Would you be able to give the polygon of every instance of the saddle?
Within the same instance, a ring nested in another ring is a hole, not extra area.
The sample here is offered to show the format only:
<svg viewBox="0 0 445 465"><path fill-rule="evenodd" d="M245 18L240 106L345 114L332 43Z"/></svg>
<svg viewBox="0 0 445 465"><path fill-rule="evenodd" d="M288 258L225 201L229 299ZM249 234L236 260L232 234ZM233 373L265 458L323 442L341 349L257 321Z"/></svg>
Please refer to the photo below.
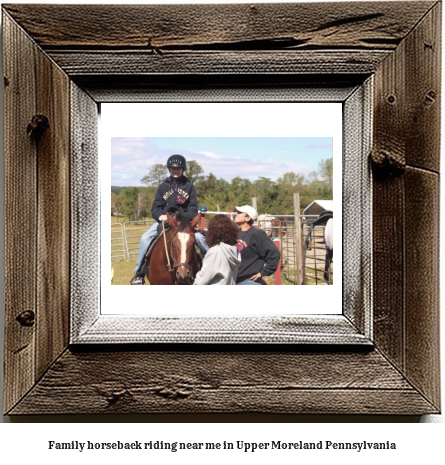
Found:
<svg viewBox="0 0 445 465"><path fill-rule="evenodd" d="M141 265L140 272L141 275L144 276L147 274L149 266L150 260L151 255L154 248L154 247L160 239L164 235L164 231L162 227L162 223L159 223L158 226L157 231L157 235L152 241L144 256L144 258ZM171 228L170 224L166 223L164 226L165 230L166 231Z"/></svg>
<svg viewBox="0 0 445 465"><path fill-rule="evenodd" d="M200 248L196 242L195 243L195 251L198 259L199 267L202 268L203 262L204 257Z"/></svg>

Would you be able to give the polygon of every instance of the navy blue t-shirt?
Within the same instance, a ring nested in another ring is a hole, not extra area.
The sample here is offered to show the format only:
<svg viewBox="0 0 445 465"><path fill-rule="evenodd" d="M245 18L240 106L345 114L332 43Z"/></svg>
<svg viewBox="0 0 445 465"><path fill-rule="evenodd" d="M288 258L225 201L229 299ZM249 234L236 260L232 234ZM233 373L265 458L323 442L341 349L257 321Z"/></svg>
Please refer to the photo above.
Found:
<svg viewBox="0 0 445 465"><path fill-rule="evenodd" d="M251 227L249 230L240 232L238 236L238 247L241 252L241 263L238 270L237 282L243 281L260 272L262 276L270 276L275 272L278 266L280 258L280 253L277 247L269 238L264 231Z"/></svg>

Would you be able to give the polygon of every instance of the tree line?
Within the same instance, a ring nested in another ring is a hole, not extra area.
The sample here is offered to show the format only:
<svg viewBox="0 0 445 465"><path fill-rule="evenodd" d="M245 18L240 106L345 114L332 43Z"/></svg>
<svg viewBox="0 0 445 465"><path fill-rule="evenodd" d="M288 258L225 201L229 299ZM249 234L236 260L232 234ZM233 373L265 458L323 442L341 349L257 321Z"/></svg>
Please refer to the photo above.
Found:
<svg viewBox="0 0 445 465"><path fill-rule="evenodd" d="M252 197L257 197L257 205L259 213L281 214L286 215L293 214L293 193L299 193L301 210L305 208L314 200L328 200L333 198L333 158L320 161L318 169L307 176L290 172L285 173L275 181L267 177L259 177L255 182L238 176L229 181L217 177L212 173L205 175L203 168L194 160L189 161L186 176L194 183L197 192L198 206L205 205L209 211L226 211L240 205L251 204ZM128 216L131 220L138 220L151 216L151 207L159 185L169 175L165 165L155 163L141 180L142 187L111 187L111 216Z"/></svg>

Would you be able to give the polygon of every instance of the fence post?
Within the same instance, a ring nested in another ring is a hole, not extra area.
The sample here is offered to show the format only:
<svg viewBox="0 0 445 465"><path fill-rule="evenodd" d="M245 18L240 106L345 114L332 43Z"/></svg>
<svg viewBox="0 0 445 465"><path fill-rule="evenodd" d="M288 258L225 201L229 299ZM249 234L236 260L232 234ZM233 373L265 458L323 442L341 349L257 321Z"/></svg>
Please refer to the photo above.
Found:
<svg viewBox="0 0 445 465"><path fill-rule="evenodd" d="M281 258L280 239L278 238L273 239L273 241L280 252L280 258L277 269L274 276L275 276L275 285L282 285L281 276Z"/></svg>
<svg viewBox="0 0 445 465"><path fill-rule="evenodd" d="M294 193L293 197L294 203L294 210L295 232L295 246L296 254L295 258L297 270L296 269L297 281L298 285L302 284L304 271L302 268L302 250L303 250L301 221L300 212L300 198L299 193Z"/></svg>
<svg viewBox="0 0 445 465"><path fill-rule="evenodd" d="M205 212L201 212L200 228L202 232L205 228L205 214L206 214Z"/></svg>
<svg viewBox="0 0 445 465"><path fill-rule="evenodd" d="M252 197L252 207L257 211L258 211L257 208L257 199L256 197Z"/></svg>

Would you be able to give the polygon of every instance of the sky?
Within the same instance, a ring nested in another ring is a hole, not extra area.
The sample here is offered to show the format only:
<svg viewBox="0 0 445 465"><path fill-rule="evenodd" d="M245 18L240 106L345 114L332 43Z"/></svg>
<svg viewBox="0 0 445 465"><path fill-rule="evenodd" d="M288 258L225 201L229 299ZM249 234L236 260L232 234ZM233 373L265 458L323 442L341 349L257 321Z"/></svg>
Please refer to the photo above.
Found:
<svg viewBox="0 0 445 465"><path fill-rule="evenodd" d="M275 180L288 171L306 175L318 169L320 161L333 157L333 137L111 137L111 186L142 186L140 180L146 175L154 164L164 164L171 154L182 154L188 161L195 160L203 167L205 176L212 172L217 178L223 178L228 181L238 176L254 181L262 176Z"/></svg>

